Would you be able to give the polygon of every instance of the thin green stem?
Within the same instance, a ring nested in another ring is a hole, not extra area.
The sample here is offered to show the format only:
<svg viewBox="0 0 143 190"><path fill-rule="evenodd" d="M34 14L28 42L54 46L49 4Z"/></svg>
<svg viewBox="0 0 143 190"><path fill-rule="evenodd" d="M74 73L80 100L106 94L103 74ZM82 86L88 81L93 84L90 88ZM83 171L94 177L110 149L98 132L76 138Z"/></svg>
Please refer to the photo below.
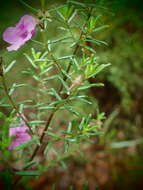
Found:
<svg viewBox="0 0 143 190"><path fill-rule="evenodd" d="M22 0L19 0L19 2L29 9L30 9L34 12L37 13L39 11L37 10L26 3Z"/></svg>
<svg viewBox="0 0 143 190"><path fill-rule="evenodd" d="M76 40L72 31L70 27L68 22L66 21L65 20L65 25L66 25L74 41L75 40Z"/></svg>
<svg viewBox="0 0 143 190"><path fill-rule="evenodd" d="M1 75L2 82L4 89L5 93L7 96L8 97L9 101L11 104L13 108L19 116L24 122L25 124L29 129L31 134L33 134L33 132L31 128L31 127L27 121L20 112L17 106L12 98L9 94L9 93L6 82L4 75Z"/></svg>
<svg viewBox="0 0 143 190"><path fill-rule="evenodd" d="M46 51L47 49L48 53L55 64L57 68L61 75L62 74L63 76L63 73L61 71L61 67L59 63L58 62L55 57L49 49L47 46Z"/></svg>
<svg viewBox="0 0 143 190"><path fill-rule="evenodd" d="M52 111L48 119L42 134L40 139L40 143L44 142L43 141L44 135L45 137L45 131L49 128L47 127L51 124L50 123L52 120L54 116L56 111L58 110L56 109ZM30 161L32 161L36 155L40 147L38 146L40 145L37 145L30 159ZM79 47L78 43L73 53L73 55L76 55ZM84 26L88 23L87 22L89 19L91 15L92 9L91 9L86 22L83 27L86 27ZM69 71L71 66L71 62L70 62L67 69L67 74ZM79 38L79 42L81 40L83 33L83 31L82 31ZM62 90L63 88L63 86L62 84L59 90L59 94ZM66 81L67 79L67 78L65 75L63 80ZM65 98L66 99L68 96Z"/></svg>
<svg viewBox="0 0 143 190"><path fill-rule="evenodd" d="M37 145L36 146L33 152L33 153L30 158L29 161L32 161L35 157L37 153L41 147L43 142L43 140L45 136L46 133L45 133L50 125L50 124L52 120L55 115L55 114L59 107L57 106L56 105L56 109L55 109L51 112L44 128L42 134L40 138L40 144L41 146ZM82 26L85 27L92 13L92 9L93 9L92 7L89 11L89 14L87 19L84 25ZM77 44L74 50L73 55L76 55L80 46L78 45L80 44ZM66 71L68 73L70 71L71 65L71 61L70 61ZM81 41L81 39L84 33L83 30L82 31L79 37L79 41ZM63 85L61 85L58 91L60 93L63 89ZM14 184L17 184L21 178L22 177L19 177ZM68 94L65 98L64 97L64 94L63 97L65 100L66 99L70 96ZM56 60L53 56L53 54L51 58L53 59L54 63ZM65 75L63 79L65 82L67 79L67 78ZM22 168L25 170L29 167L25 167L27 168ZM56 65L58 64L56 63L55 63ZM60 67L59 69L61 69Z"/></svg>
<svg viewBox="0 0 143 190"><path fill-rule="evenodd" d="M46 34L44 30L42 37L43 35L43 41L44 47L47 51L49 55L54 63L56 67L62 76L63 76L63 72L62 74L61 69L60 65L53 54L52 53L48 46L49 45L47 41L46 37L45 33Z"/></svg>
<svg viewBox="0 0 143 190"><path fill-rule="evenodd" d="M43 141L43 139L45 135L45 131L47 130L49 125L50 125L50 123L52 120L54 116L56 111L58 110L56 109L52 111L48 119L42 134L40 140L41 144ZM36 154L39 149L39 145L37 145L30 159L30 161L32 161ZM79 47L78 43L77 45L73 53L75 54L73 55L76 55ZM89 19L91 15L92 9L91 9L86 22L83 27L87 24L87 22ZM67 72L69 72L71 66L71 62L70 62L67 69ZM79 42L81 40L83 33L83 31L82 31L79 38ZM59 90L59 94L62 90L63 88L63 86L62 84ZM67 79L67 78L65 75L63 80L66 81ZM66 96L65 100L67 98Z"/></svg>
<svg viewBox="0 0 143 190"><path fill-rule="evenodd" d="M41 0L41 6L43 10L45 7L45 0Z"/></svg>
<svg viewBox="0 0 143 190"><path fill-rule="evenodd" d="M92 12L93 8L90 8L88 16L86 21L84 25L83 24L83 28L85 27L92 14ZM71 66L71 61L70 61L67 68L66 72L69 73ZM74 56L77 52L79 47L78 43L73 53ZM81 39L84 33L82 29L82 32L81 33L78 41L81 41ZM67 79L66 75L64 78L65 82Z"/></svg>
<svg viewBox="0 0 143 190"><path fill-rule="evenodd" d="M42 144L45 134L45 130L46 132L52 119L54 115L57 110L55 110L57 109L53 110L49 117L47 121L44 129L42 134L40 138L40 144ZM32 161L36 154L39 149L39 145L37 145L32 155L29 160L29 162Z"/></svg>

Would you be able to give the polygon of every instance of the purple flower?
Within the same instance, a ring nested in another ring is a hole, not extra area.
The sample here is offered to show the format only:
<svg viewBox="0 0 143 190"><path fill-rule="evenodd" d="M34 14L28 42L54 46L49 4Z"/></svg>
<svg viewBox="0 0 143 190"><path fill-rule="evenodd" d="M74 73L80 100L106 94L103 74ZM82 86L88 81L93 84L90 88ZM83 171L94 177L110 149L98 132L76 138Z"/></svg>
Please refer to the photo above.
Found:
<svg viewBox="0 0 143 190"><path fill-rule="evenodd" d="M3 36L3 40L11 44L11 46L7 47L7 50L10 51L19 49L22 45L23 45L29 40L30 40L35 33L36 29L36 20L33 16L29 15L24 15L16 25L15 27L9 27L4 31Z"/></svg>
<svg viewBox="0 0 143 190"><path fill-rule="evenodd" d="M16 147L27 142L31 139L31 136L27 133L28 127L26 126L21 126L17 127L11 128L10 127L9 134L12 138L13 135L14 138L12 142L8 148L10 150L12 150Z"/></svg>

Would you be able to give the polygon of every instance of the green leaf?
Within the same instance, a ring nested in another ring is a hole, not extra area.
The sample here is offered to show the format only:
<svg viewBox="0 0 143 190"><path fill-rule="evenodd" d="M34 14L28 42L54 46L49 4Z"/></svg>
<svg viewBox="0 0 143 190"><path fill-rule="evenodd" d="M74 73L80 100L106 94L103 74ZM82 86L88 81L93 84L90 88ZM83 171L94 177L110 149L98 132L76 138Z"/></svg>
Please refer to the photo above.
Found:
<svg viewBox="0 0 143 190"><path fill-rule="evenodd" d="M96 54L96 51L92 48L86 45L80 44L80 46L88 50L94 54Z"/></svg>
<svg viewBox="0 0 143 190"><path fill-rule="evenodd" d="M34 120L29 122L28 123L32 125L32 124L36 125L34 124L38 125L36 124L42 124L46 122L42 120Z"/></svg>
<svg viewBox="0 0 143 190"><path fill-rule="evenodd" d="M34 160L26 163L25 164L23 168L27 168L35 164L37 162Z"/></svg>
<svg viewBox="0 0 143 190"><path fill-rule="evenodd" d="M34 60L31 59L30 56L25 53L24 54L25 56L31 65L36 69L38 68L36 64L35 65Z"/></svg>
<svg viewBox="0 0 143 190"><path fill-rule="evenodd" d="M93 103L84 98L87 98L87 96L82 95L80 96L74 96L70 98L70 100L74 100L77 99L83 102L90 104L91 104Z"/></svg>
<svg viewBox="0 0 143 190"><path fill-rule="evenodd" d="M49 41L48 43L53 44L54 43L65 42L63 41L71 38L71 36L65 36L67 37L63 37L56 40ZM66 30L67 30L67 29L66 28Z"/></svg>
<svg viewBox="0 0 143 190"><path fill-rule="evenodd" d="M70 91L68 86L64 80L58 75L53 75L55 76L48 77L43 80L47 81L46 80L59 79L63 85L64 87L67 91L69 94L69 90Z"/></svg>
<svg viewBox="0 0 143 190"><path fill-rule="evenodd" d="M126 141L116 142L111 143L110 147L111 146L113 148L124 148L139 145L137 144L142 144L143 142L143 138L138 138L140 139Z"/></svg>
<svg viewBox="0 0 143 190"><path fill-rule="evenodd" d="M64 56L57 59L57 60L70 59L75 56L73 55L67 55L69 56Z"/></svg>
<svg viewBox="0 0 143 190"><path fill-rule="evenodd" d="M104 41L91 38L84 40L87 42L91 42L96 44L99 45L99 46L103 44L104 45L109 46L107 45L109 44Z"/></svg>
<svg viewBox="0 0 143 190"><path fill-rule="evenodd" d="M15 60L13 61L12 61L4 71L6 73L10 71L16 62L16 60Z"/></svg>
<svg viewBox="0 0 143 190"><path fill-rule="evenodd" d="M109 66L111 64L100 64L102 65L98 64L94 64L96 65L87 65L85 72L85 77L88 78L92 77L96 75L100 72L105 68Z"/></svg>
<svg viewBox="0 0 143 190"><path fill-rule="evenodd" d="M97 32L104 29L109 27L109 25L105 25L98 27L93 30L93 32Z"/></svg>
<svg viewBox="0 0 143 190"><path fill-rule="evenodd" d="M37 136L33 136L31 140L26 143L20 145L16 147L15 146L15 150L20 150L28 147L33 144L37 144L40 145L39 137Z"/></svg>
<svg viewBox="0 0 143 190"><path fill-rule="evenodd" d="M22 0L17 0L20 2L26 7L35 13L39 12L38 11L38 10L32 7L26 3Z"/></svg>
<svg viewBox="0 0 143 190"><path fill-rule="evenodd" d="M20 87L27 86L27 84L19 84L13 83L13 84L9 91L9 95L12 95L15 89Z"/></svg>
<svg viewBox="0 0 143 190"><path fill-rule="evenodd" d="M20 106L20 104L33 103L33 100L24 100L16 103L19 104Z"/></svg>
<svg viewBox="0 0 143 190"><path fill-rule="evenodd" d="M102 64L97 67L95 73L94 71L94 75L96 75L100 72L105 68L111 65L109 64Z"/></svg>
<svg viewBox="0 0 143 190"><path fill-rule="evenodd" d="M24 176L40 176L41 174L41 172L39 171L18 171L20 172L15 172L15 175Z"/></svg>
<svg viewBox="0 0 143 190"><path fill-rule="evenodd" d="M56 97L57 99L57 100L61 101L62 99L59 94L58 94L54 88L51 88L50 90L52 95Z"/></svg>
<svg viewBox="0 0 143 190"><path fill-rule="evenodd" d="M77 89L79 90L83 90L93 87L103 87L105 85L102 83L94 83L92 84L88 84L82 85L82 86Z"/></svg>
<svg viewBox="0 0 143 190"><path fill-rule="evenodd" d="M49 131L44 133L49 134L47 135L51 136L58 140L59 138L60 140L60 136L52 132Z"/></svg>
<svg viewBox="0 0 143 190"><path fill-rule="evenodd" d="M72 122L69 122L69 124L67 128L67 133L70 133L72 128Z"/></svg>
<svg viewBox="0 0 143 190"><path fill-rule="evenodd" d="M53 144L52 142L49 142L44 151L44 154L47 154L51 148Z"/></svg>
<svg viewBox="0 0 143 190"><path fill-rule="evenodd" d="M86 7L86 4L76 1L70 0L67 2L78 6Z"/></svg>
<svg viewBox="0 0 143 190"><path fill-rule="evenodd" d="M74 107L65 105L59 109L65 109L77 116L81 115L80 114L80 113L76 111Z"/></svg>
<svg viewBox="0 0 143 190"><path fill-rule="evenodd" d="M68 23L70 23L76 15L77 14L77 10L74 10L73 14L68 18Z"/></svg>
<svg viewBox="0 0 143 190"><path fill-rule="evenodd" d="M43 106L37 108L40 110L47 110L56 109L56 107L54 106L48 105L50 106Z"/></svg>
<svg viewBox="0 0 143 190"><path fill-rule="evenodd" d="M76 73L77 72L80 70L80 66L76 58L71 58L71 63L73 67L73 69Z"/></svg>
<svg viewBox="0 0 143 190"><path fill-rule="evenodd" d="M57 12L62 19L68 22L70 22L75 15L75 10L73 6L65 6L61 8L57 11Z"/></svg>
<svg viewBox="0 0 143 190"><path fill-rule="evenodd" d="M46 69L43 69L45 70L41 72L40 75L41 76L48 73L53 67L54 66L51 66Z"/></svg>
<svg viewBox="0 0 143 190"><path fill-rule="evenodd" d="M6 118L6 115L4 113L0 112L0 118Z"/></svg>
<svg viewBox="0 0 143 190"><path fill-rule="evenodd" d="M72 80L72 78L66 71L62 69L63 70L61 70L64 75L65 75L67 79Z"/></svg>
<svg viewBox="0 0 143 190"><path fill-rule="evenodd" d="M80 124L78 126L79 129L82 130L85 122L85 117L83 117Z"/></svg>

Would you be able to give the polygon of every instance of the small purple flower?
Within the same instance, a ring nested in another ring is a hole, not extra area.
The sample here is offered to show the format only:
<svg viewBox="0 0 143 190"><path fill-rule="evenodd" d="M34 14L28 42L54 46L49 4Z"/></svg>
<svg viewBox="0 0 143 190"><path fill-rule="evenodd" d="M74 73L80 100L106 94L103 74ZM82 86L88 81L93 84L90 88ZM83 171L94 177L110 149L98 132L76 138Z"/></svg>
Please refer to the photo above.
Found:
<svg viewBox="0 0 143 190"><path fill-rule="evenodd" d="M18 127L10 128L9 133L9 134L12 138L13 135L14 138L12 142L8 148L10 150L16 149L14 148L16 147L27 142L31 139L31 136L27 133L28 127L26 126L20 126Z"/></svg>
<svg viewBox="0 0 143 190"><path fill-rule="evenodd" d="M30 40L35 33L36 31L36 20L33 16L29 15L24 15L16 25L15 27L9 27L4 31L3 36L3 40L11 44L11 46L7 47L7 50L10 51L19 49L22 45L23 45L29 40Z"/></svg>

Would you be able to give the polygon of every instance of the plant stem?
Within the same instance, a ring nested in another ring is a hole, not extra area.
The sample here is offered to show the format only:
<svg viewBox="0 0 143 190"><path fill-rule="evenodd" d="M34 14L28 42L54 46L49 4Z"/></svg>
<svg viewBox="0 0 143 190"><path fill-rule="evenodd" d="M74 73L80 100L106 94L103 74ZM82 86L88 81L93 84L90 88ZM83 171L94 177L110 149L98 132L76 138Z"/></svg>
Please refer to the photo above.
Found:
<svg viewBox="0 0 143 190"><path fill-rule="evenodd" d="M33 132L31 128L31 127L27 121L20 112L17 106L12 98L9 94L9 93L6 82L4 75L1 75L2 82L4 89L5 92L9 100L9 101L11 104L13 108L13 110L14 108L16 112L19 116L24 122L27 127L28 127L31 134L33 134Z"/></svg>
<svg viewBox="0 0 143 190"><path fill-rule="evenodd" d="M48 45L47 40L45 34L46 34L44 30L43 32L43 36L42 34L43 40L44 44L43 42L44 46L45 50L46 49L48 53L55 65L55 66L63 77L63 73L61 71L61 66L60 65L51 51ZM45 42L46 42L46 43L45 44Z"/></svg>
<svg viewBox="0 0 143 190"><path fill-rule="evenodd" d="M39 12L38 11L38 10L32 7L28 4L23 1L24 0L19 0L19 2L29 9L35 13Z"/></svg>
<svg viewBox="0 0 143 190"><path fill-rule="evenodd" d="M91 16L93 8L90 8L88 16L86 21L84 25L83 24L83 29L85 27L87 23ZM73 53L73 55L76 55L77 51L78 51L79 45L77 44L75 49ZM69 73L71 66L71 61L70 61L67 68L66 72ZM80 33L79 40L77 41L80 41L84 33L82 29L81 35ZM62 80L66 81L67 80L67 76L64 76L64 79ZM62 90L62 86L61 85L60 92Z"/></svg>
<svg viewBox="0 0 143 190"><path fill-rule="evenodd" d="M41 0L41 8L44 9L45 7L45 0Z"/></svg>
<svg viewBox="0 0 143 190"><path fill-rule="evenodd" d="M42 144L45 134L45 131L47 131L48 127L54 116L56 111L58 110L56 109L52 111L47 121L44 129L40 138L40 143ZM36 155L36 154L38 151L40 147L38 146L40 145L37 145L29 161L32 161ZM87 21L88 21L90 17L92 12L92 7L91 9L88 16L87 20L84 25L83 27L85 27L87 23ZM79 47L78 43L73 53L73 55L76 55ZM70 60L68 67L66 71L68 73L70 70L71 66L71 62ZM83 33L83 31L82 31L79 38L79 42L81 40ZM63 85L61 85L61 87L59 89L59 93L62 91L63 87ZM67 78L65 75L63 79L65 82L67 79ZM67 98L66 96L65 100Z"/></svg>
<svg viewBox="0 0 143 190"><path fill-rule="evenodd" d="M59 63L58 62L55 57L49 49L47 46L46 48L48 52L48 53L55 64L59 72L63 75L63 73L61 71L61 67Z"/></svg>
<svg viewBox="0 0 143 190"><path fill-rule="evenodd" d="M41 146L37 145L36 146L34 150L32 155L31 156L29 160L29 162L32 161L41 147L42 145L44 137L45 137L45 133L47 130L55 114L58 109L56 105L56 109L51 112L49 117L43 130L42 134L40 138L40 144ZM85 27L92 13L92 9L93 9L92 7L89 11L89 14L85 23L83 26L84 27ZM74 50L73 55L76 55L79 47L80 47L79 44L77 44ZM68 73L70 71L71 65L71 61L70 61L67 68L66 72ZM22 177L21 176L17 176L19 177L15 180L14 185L16 185ZM84 33L83 30L82 31L79 37L79 41L80 41ZM63 87L63 86L62 83L58 91L59 93L62 91ZM67 78L65 75L63 79L65 82L67 79ZM55 61L57 59L55 59L52 54L52 58L55 63ZM27 168L23 168L23 170L25 170L30 167L25 167ZM64 98L66 99L70 96L68 95ZM56 64L57 66L57 63Z"/></svg>
<svg viewBox="0 0 143 190"><path fill-rule="evenodd" d="M42 144L45 134L45 130L46 132L52 119L54 115L57 110L56 109L52 111L47 121L44 129L40 138L40 144ZM29 162L32 161L36 154L39 149L39 145L37 145L32 155L29 160Z"/></svg>

